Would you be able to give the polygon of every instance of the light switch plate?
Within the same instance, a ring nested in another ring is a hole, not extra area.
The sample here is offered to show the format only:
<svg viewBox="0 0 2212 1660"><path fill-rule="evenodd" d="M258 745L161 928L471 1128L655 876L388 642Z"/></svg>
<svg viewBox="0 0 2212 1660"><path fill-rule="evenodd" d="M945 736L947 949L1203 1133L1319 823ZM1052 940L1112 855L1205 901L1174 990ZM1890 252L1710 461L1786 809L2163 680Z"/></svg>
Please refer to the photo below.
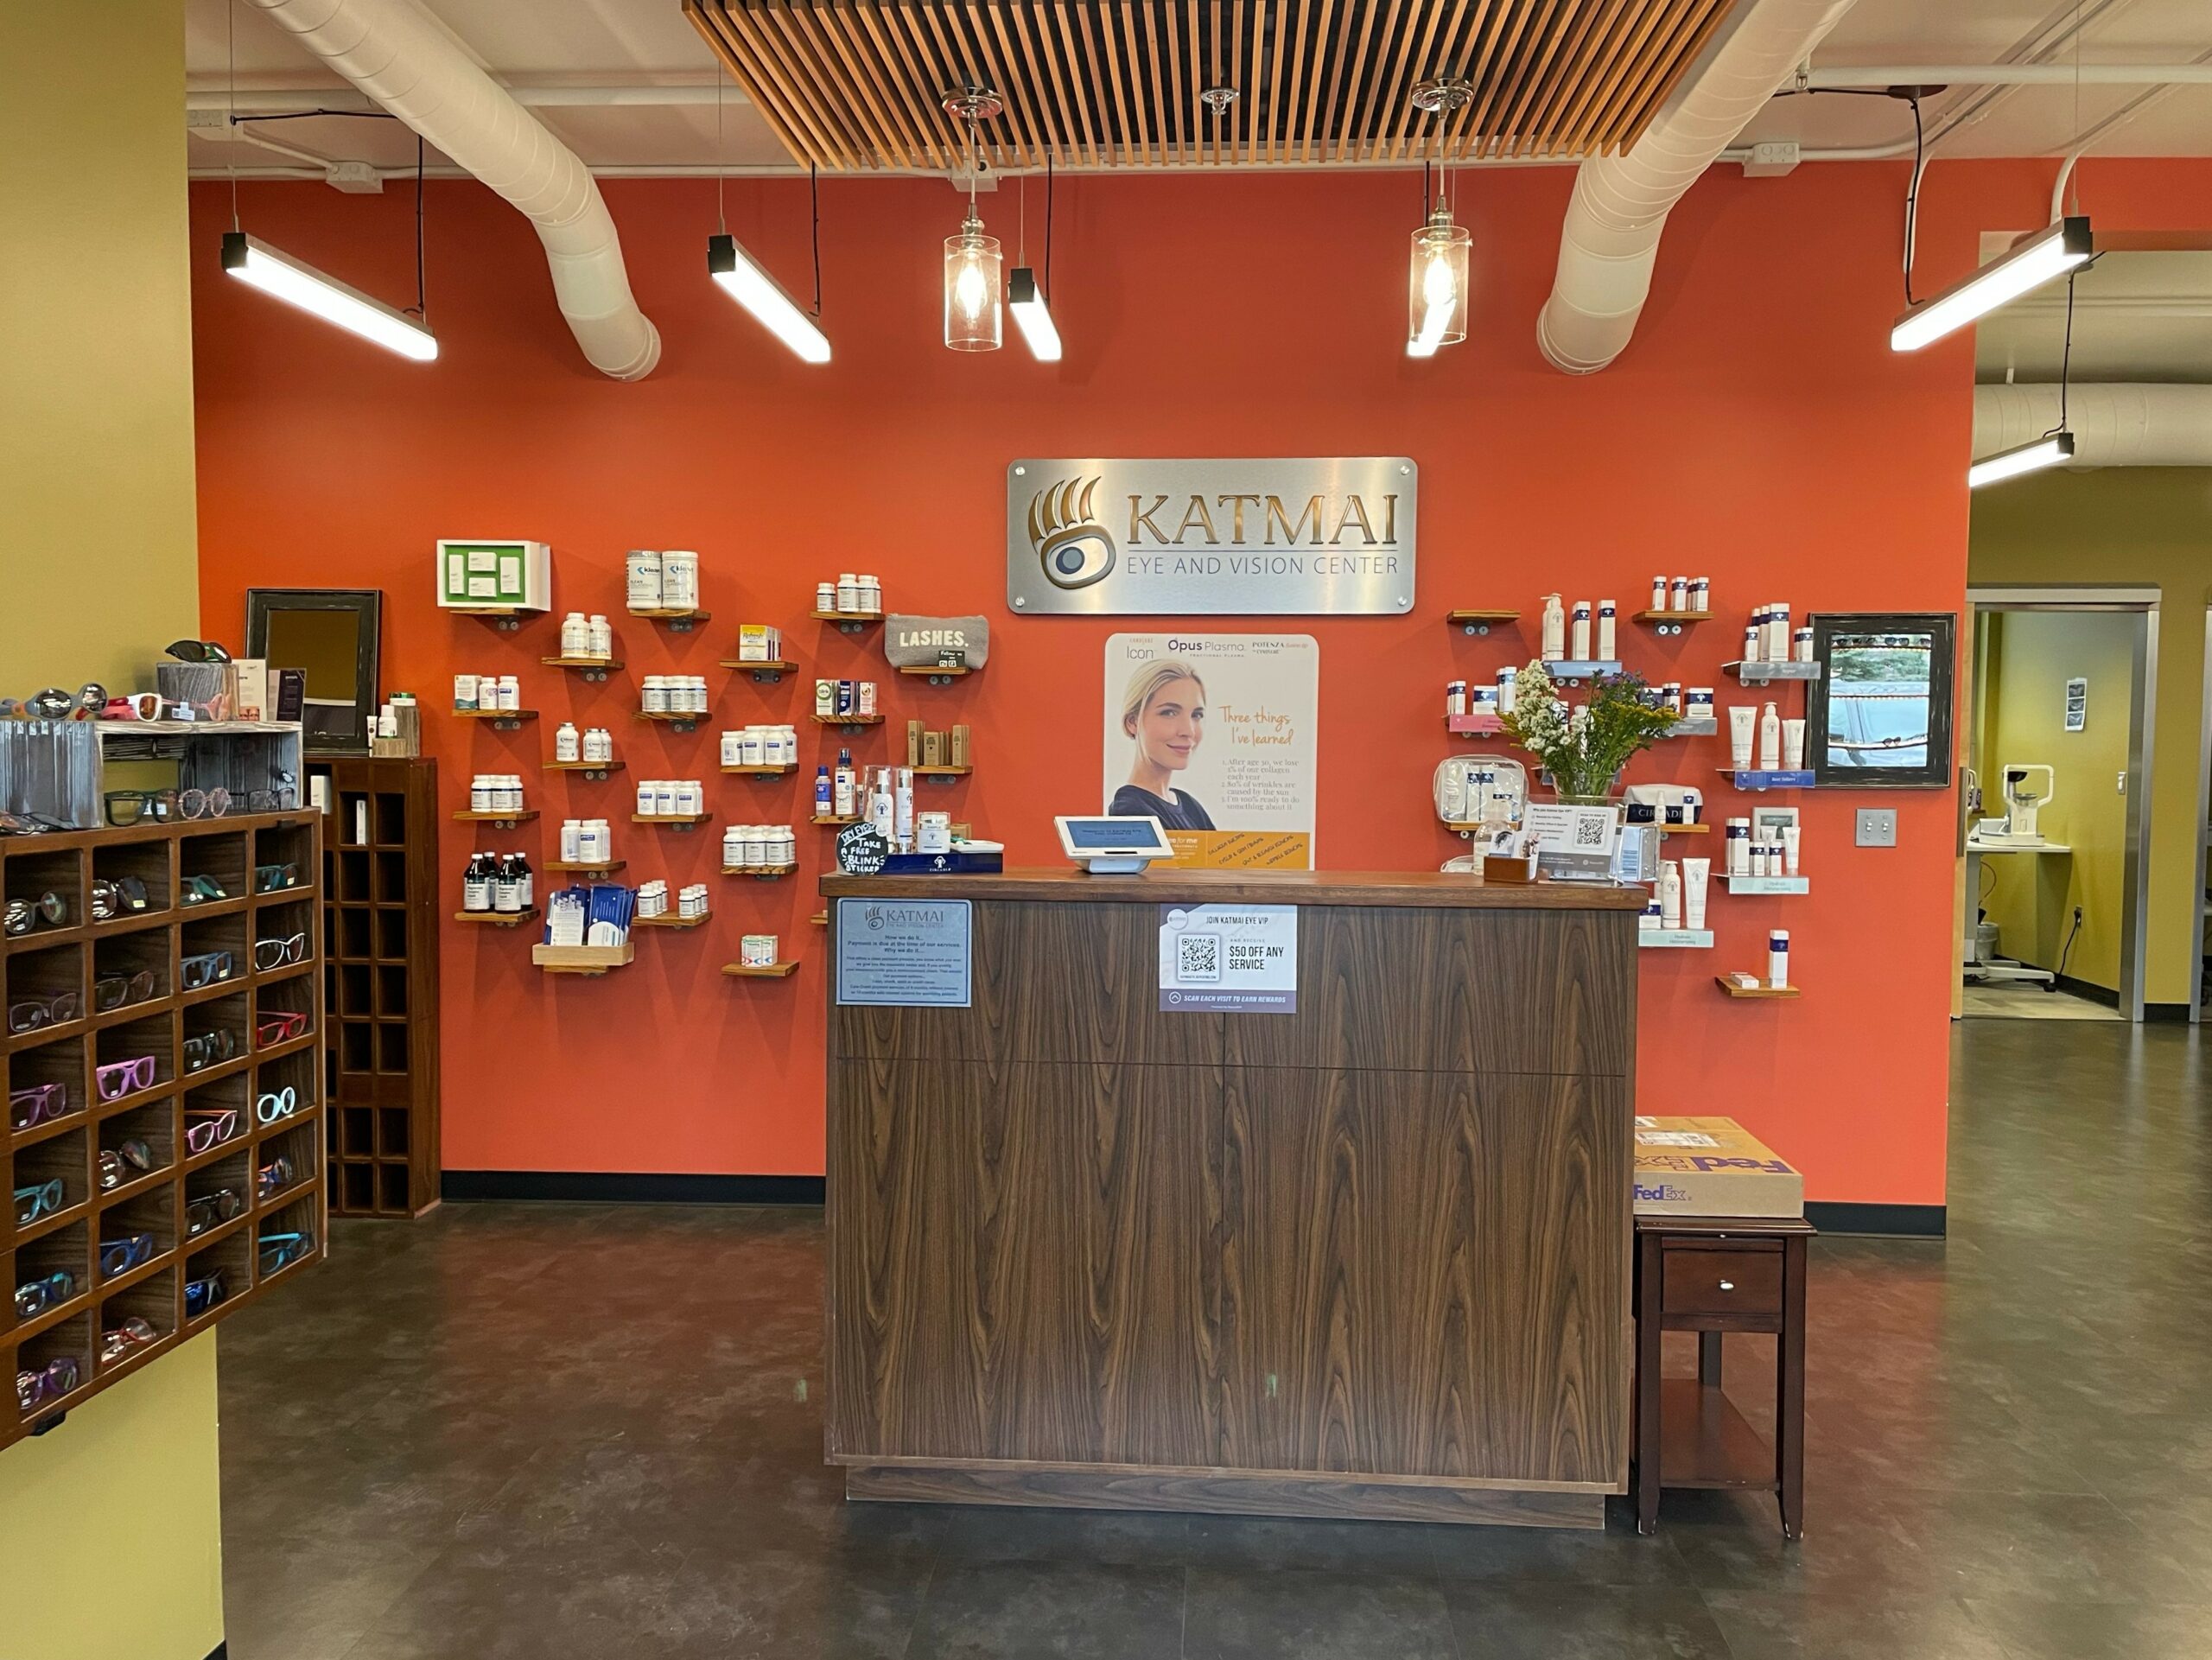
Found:
<svg viewBox="0 0 2212 1660"><path fill-rule="evenodd" d="M1856 811L1854 845L1860 847L1894 847L1897 843L1897 814L1895 809L1860 808Z"/></svg>

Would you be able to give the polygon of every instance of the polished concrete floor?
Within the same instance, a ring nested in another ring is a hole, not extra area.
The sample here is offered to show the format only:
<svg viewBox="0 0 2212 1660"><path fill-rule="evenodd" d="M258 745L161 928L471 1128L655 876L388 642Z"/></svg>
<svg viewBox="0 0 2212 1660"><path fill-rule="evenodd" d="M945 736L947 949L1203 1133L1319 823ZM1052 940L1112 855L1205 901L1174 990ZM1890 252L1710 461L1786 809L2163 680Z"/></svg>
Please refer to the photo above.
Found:
<svg viewBox="0 0 2212 1660"><path fill-rule="evenodd" d="M1879 1660L2173 1660L2212 1654L2212 1116L2196 1039L2187 1028L1996 1020L1957 1026L1948 1241L1819 1240L1811 1272L1807 1538L1786 1546L1767 1502L1723 1495L1670 1495L1654 1539L1615 1523L1605 1536L1224 1519L848 1507L820 1457L820 1217L772 1211L454 1205L417 1224L341 1225L327 1267L225 1326L221 1338L226 1607L232 1660L475 1660L721 1657L1314 1657L1416 1660L1879 1657ZM1746 1350L1732 1375L1750 1406L1765 1355Z"/></svg>

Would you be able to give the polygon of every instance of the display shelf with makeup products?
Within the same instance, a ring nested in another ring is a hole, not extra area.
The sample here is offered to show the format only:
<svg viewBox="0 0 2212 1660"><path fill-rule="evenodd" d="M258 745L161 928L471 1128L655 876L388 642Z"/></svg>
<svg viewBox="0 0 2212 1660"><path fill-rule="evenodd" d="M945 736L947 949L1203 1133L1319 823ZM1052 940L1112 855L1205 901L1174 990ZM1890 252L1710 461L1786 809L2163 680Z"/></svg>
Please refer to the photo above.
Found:
<svg viewBox="0 0 2212 1660"><path fill-rule="evenodd" d="M0 1241L0 1271L13 1295L0 1312L0 1345L16 1371L18 1410L0 1415L0 1447L45 1428L98 1392L261 1294L284 1270L321 1256L327 1230L320 1052L323 1040L320 814L296 809L0 839L0 886L10 905L0 959L0 1062L10 1106L0 1162L12 1199ZM252 1171L275 1164L283 1175L266 1205L255 1202ZM265 956L285 959L257 968L253 941L300 939Z"/></svg>
<svg viewBox="0 0 2212 1660"><path fill-rule="evenodd" d="M334 1214L395 1218L418 1217L437 1203L441 1175L438 1002L438 941L442 885L437 770L435 758L347 758L312 762L311 770L329 777L322 909L328 951L322 975L331 1032L323 1065L323 1088L331 1105L325 1125ZM513 913L461 913L461 920L519 923Z"/></svg>

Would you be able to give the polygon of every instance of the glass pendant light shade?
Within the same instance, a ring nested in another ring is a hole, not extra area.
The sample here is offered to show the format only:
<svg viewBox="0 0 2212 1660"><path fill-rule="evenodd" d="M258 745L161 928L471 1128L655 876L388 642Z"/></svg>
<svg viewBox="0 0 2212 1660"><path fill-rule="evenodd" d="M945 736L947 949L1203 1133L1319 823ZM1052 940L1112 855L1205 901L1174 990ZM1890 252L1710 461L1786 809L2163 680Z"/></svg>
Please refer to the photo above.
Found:
<svg viewBox="0 0 2212 1660"><path fill-rule="evenodd" d="M1430 357L1439 347L1463 341L1466 334L1469 286L1470 232L1452 221L1449 209L1440 203L1426 225L1413 235L1409 279L1408 356Z"/></svg>
<svg viewBox="0 0 2212 1660"><path fill-rule="evenodd" d="M988 351L1000 349L1002 340L1001 248L998 239L983 233L981 219L972 215L964 221L961 233L944 241L944 345L956 351Z"/></svg>

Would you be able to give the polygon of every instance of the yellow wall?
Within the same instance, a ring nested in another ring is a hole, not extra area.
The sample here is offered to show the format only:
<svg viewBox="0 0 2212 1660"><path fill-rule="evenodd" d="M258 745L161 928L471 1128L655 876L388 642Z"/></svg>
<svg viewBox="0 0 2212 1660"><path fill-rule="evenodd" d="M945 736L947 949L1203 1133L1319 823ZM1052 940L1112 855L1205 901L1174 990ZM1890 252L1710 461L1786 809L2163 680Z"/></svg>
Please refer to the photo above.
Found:
<svg viewBox="0 0 2212 1660"><path fill-rule="evenodd" d="M11 136L0 152L0 210L7 265L0 289L0 542L8 590L0 609L0 680L9 696L94 678L116 688L152 684L148 666L168 641L198 629L181 0L0 0L0 101ZM213 1336L197 1339L73 1412L52 1433L0 1452L0 1562L6 1565L6 1652L45 1660L203 1660L222 1640L215 1352Z"/></svg>
<svg viewBox="0 0 2212 1660"><path fill-rule="evenodd" d="M1977 766L1984 788L1986 817L2003 812L2002 767L2005 763L2045 763L2056 769L2055 798L2038 817L2044 838L2072 848L2071 855L1990 855L1982 859L1983 907L2000 929L1999 950L2007 957L2056 970L2076 905L2083 920L2065 968L2069 976L2117 992L2120 982L2126 799L2116 788L2117 775L2127 766L2134 618L2112 614L2044 614L2017 613L1985 619L1992 634ZM2064 730L2064 684L2076 677L2088 680L2088 721L2081 734Z"/></svg>
<svg viewBox="0 0 2212 1660"><path fill-rule="evenodd" d="M2190 995L2193 925L2201 900L2195 885L2198 843L2204 688L2205 607L2212 590L2212 469L2133 467L2032 475L1974 493L1968 576L1974 584L2085 583L2156 586L2162 591L2154 757L2146 998L2152 1003L2185 1004Z"/></svg>

